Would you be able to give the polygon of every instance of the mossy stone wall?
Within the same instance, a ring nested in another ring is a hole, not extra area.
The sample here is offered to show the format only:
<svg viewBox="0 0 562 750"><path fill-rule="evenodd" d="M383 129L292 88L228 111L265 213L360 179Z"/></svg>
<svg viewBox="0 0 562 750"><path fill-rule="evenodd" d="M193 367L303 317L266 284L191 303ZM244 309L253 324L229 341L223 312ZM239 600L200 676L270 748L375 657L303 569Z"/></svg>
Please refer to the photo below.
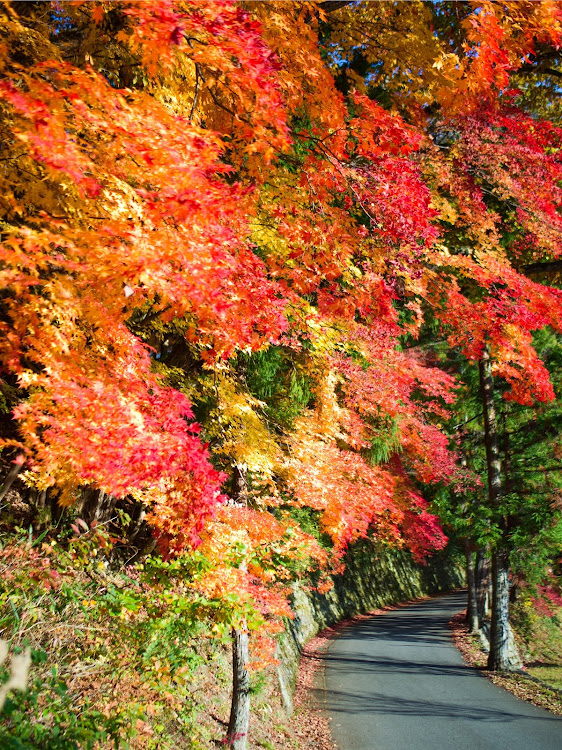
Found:
<svg viewBox="0 0 562 750"><path fill-rule="evenodd" d="M435 555L429 559L427 565L416 564L409 553L376 546L369 540L361 540L350 549L345 559L346 567L344 573L333 578L334 587L325 594L310 592L297 585L293 589L292 607L296 617L287 622L286 631L279 637L277 650L279 683L286 709L292 713L292 697L294 692L301 651L304 645L320 631L345 618L364 613L382 606L455 589L465 585L464 561L460 555L449 549Z"/></svg>

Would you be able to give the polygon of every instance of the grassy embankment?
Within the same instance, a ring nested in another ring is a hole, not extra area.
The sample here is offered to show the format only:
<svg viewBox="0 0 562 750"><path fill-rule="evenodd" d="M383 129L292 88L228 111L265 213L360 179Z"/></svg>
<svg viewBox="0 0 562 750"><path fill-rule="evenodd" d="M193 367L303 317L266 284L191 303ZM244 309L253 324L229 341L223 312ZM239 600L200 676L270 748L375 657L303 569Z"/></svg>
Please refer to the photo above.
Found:
<svg viewBox="0 0 562 750"><path fill-rule="evenodd" d="M562 691L562 599L554 586L540 587L536 598L524 593L512 610L513 623L524 658L526 671L534 677Z"/></svg>
<svg viewBox="0 0 562 750"><path fill-rule="evenodd" d="M101 531L80 529L78 534L63 536L52 533L40 539L4 535L0 540L0 638L9 643L10 655L30 647L33 659L26 692L11 692L0 716L0 747L4 750L57 750L127 748L134 750L216 750L225 736L230 696L230 663L228 615L217 602L202 601L185 583L185 573L160 560L149 560L137 565L109 565L102 548L110 542ZM270 750L297 748L277 687L275 667L252 673L253 711L250 748ZM0 669L0 684L8 678L10 659Z"/></svg>

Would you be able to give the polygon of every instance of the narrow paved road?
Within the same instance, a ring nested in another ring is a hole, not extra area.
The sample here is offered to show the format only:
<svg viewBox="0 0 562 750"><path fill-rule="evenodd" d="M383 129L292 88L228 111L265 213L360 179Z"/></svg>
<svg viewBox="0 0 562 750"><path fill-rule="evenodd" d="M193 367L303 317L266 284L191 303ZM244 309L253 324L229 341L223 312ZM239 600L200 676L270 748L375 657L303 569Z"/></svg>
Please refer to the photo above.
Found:
<svg viewBox="0 0 562 750"><path fill-rule="evenodd" d="M342 750L562 750L562 718L520 700L492 683L475 670L465 666L457 649L452 645L448 622L453 615L465 607L465 595L454 593L384 614L345 629L330 647L326 659L327 708L335 741Z"/></svg>

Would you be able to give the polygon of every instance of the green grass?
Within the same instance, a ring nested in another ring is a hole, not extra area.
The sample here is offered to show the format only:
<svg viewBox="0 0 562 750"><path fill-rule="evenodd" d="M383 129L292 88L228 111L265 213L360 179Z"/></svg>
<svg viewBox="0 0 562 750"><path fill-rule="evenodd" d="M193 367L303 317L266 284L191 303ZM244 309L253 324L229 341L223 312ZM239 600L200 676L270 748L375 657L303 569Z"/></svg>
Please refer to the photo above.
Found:
<svg viewBox="0 0 562 750"><path fill-rule="evenodd" d="M533 677L537 678L551 686L562 690L562 666L544 665L528 667L527 670Z"/></svg>
<svg viewBox="0 0 562 750"><path fill-rule="evenodd" d="M520 600L512 609L512 621L525 663L525 668L528 673L548 685L562 690L562 607L550 606L550 612L536 606L536 601L528 595Z"/></svg>

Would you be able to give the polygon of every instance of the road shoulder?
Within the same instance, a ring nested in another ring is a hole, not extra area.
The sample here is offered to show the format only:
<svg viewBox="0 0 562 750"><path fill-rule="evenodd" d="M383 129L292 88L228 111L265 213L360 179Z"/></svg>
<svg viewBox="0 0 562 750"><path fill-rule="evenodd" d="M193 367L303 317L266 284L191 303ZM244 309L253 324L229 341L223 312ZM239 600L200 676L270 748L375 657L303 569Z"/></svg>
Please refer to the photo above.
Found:
<svg viewBox="0 0 562 750"><path fill-rule="evenodd" d="M520 699L547 710L556 715L562 715L562 696L560 692L550 688L546 684L538 682L530 676L517 673L494 673L486 669L487 656L481 646L479 637L475 634L469 634L465 619L465 612L459 612L450 622L453 642L462 655L466 664L479 670L483 676L491 680L494 684L507 690Z"/></svg>

